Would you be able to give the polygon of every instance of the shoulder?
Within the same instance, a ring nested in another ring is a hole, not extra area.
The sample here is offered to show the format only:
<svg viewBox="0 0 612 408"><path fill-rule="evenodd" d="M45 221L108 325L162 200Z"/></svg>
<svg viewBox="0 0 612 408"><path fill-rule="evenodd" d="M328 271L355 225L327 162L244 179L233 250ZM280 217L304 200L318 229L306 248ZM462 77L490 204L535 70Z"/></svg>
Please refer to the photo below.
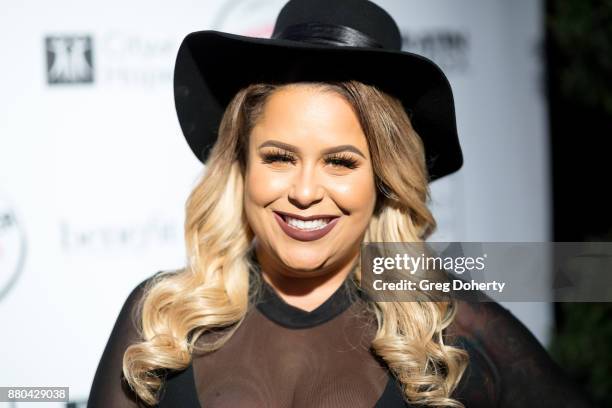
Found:
<svg viewBox="0 0 612 408"><path fill-rule="evenodd" d="M452 324L453 332L474 337L482 337L490 334L489 330L503 323L522 326L522 324L510 311L495 301L470 302L463 300L457 300L456 304L457 308L457 312L454 320Z"/></svg>
<svg viewBox="0 0 612 408"><path fill-rule="evenodd" d="M544 351L543 347L527 327L508 309L493 300L481 302L470 302L459 300L457 304L457 313L453 323L449 328L451 333L456 334L466 339L472 344L477 344L490 356L498 366L513 362L519 357L531 356L534 351Z"/></svg>
<svg viewBox="0 0 612 408"><path fill-rule="evenodd" d="M452 323L445 332L449 337L449 343L466 351L469 357L468 365L455 392L457 398L471 407L488 406L497 406L500 401L505 367L508 360L525 353L517 348L533 347L538 342L526 327L506 308L489 298L485 301L477 302L470 302L458 299L456 302L457 312Z"/></svg>
<svg viewBox="0 0 612 408"><path fill-rule="evenodd" d="M125 354L129 347L143 341L141 329L140 315L141 301L149 288L166 276L167 272L159 271L141 280L132 289L124 301L111 332L104 349L94 377L87 407L134 406L137 398L125 380L123 369Z"/></svg>
<svg viewBox="0 0 612 408"><path fill-rule="evenodd" d="M120 313L120 320L125 321L129 320L134 327L140 326L136 323L139 322L142 304L144 298L148 293L150 289L163 280L180 272L180 270L160 270L139 281L137 285L133 287L125 300Z"/></svg>
<svg viewBox="0 0 612 408"><path fill-rule="evenodd" d="M183 271L182 268L178 270L160 270L145 278L138 283L131 291L128 298L137 298L141 297L149 290L158 283L172 276L174 276Z"/></svg>
<svg viewBox="0 0 612 408"><path fill-rule="evenodd" d="M552 359L545 348L526 326L507 309L495 301L475 302L457 301L457 313L453 322L447 329L450 344L454 342L467 351L470 359L468 367L456 391L460 400L470 407L487 406L531 406L536 400L539 407L583 407L589 405L579 390ZM489 400L488 404L482 401L485 397Z"/></svg>
<svg viewBox="0 0 612 408"><path fill-rule="evenodd" d="M125 302L124 307L127 305L133 306L131 308L138 303L148 290L158 282L165 272L160 270L147 277L143 279L135 286L131 290Z"/></svg>
<svg viewBox="0 0 612 408"><path fill-rule="evenodd" d="M445 331L449 339L446 343L464 350L468 353L468 364L454 393L453 397L470 407L489 407L498 406L501 393L501 381L500 368L489 351L487 333L490 325L504 309L498 304L488 304L491 302L472 303L457 301L457 313L453 322Z"/></svg>

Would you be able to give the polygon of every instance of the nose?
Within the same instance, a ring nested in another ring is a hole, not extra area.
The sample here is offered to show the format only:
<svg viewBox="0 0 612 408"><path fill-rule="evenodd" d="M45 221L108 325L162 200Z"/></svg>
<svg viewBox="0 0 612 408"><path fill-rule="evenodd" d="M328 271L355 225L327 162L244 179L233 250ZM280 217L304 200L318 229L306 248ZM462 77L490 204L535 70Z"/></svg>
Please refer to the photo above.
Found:
<svg viewBox="0 0 612 408"><path fill-rule="evenodd" d="M307 208L319 202L323 199L325 192L324 186L321 186L320 177L314 165L303 165L300 170L296 172L289 191L288 198L292 204L301 209Z"/></svg>

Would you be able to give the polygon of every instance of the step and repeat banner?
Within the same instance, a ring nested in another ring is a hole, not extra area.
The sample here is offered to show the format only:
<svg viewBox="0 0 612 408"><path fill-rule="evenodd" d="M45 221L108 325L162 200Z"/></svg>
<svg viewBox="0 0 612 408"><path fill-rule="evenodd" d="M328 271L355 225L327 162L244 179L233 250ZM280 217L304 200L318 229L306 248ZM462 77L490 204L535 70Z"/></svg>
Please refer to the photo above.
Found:
<svg viewBox="0 0 612 408"><path fill-rule="evenodd" d="M5 2L0 17L2 72L0 79L0 204L0 386L69 386L71 406L85 406L97 364L123 301L136 284L157 271L184 266L183 227L184 203L202 168L183 139L173 106L172 69L181 38L191 31L213 29L251 36L268 37L284 0L213 0L161 2L112 0L81 2L59 0L52 2L25 0ZM551 237L550 184L542 44L542 5L540 1L440 0L427 3L415 0L377 0L401 25L404 49L422 54L437 62L447 74L454 91L459 132L466 164L458 173L432 183L433 209L440 227L430 241L548 241ZM551 311L549 303L505 303L546 345L550 331ZM23 407L33 404L0 403L0 406ZM534 280L548 280L546 268Z"/></svg>

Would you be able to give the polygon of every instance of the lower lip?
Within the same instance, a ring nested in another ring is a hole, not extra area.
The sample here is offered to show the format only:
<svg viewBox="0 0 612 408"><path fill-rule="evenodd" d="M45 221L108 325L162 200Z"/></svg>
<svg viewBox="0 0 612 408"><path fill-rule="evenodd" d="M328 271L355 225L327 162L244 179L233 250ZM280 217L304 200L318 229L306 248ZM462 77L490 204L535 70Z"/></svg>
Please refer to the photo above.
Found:
<svg viewBox="0 0 612 408"><path fill-rule="evenodd" d="M289 236L297 240L304 241L311 241L316 240L321 238L331 231L338 221L339 217L334 218L327 224L322 228L315 230L308 231L302 230L297 229L293 227L286 223L282 217L275 212L274 215L281 228Z"/></svg>

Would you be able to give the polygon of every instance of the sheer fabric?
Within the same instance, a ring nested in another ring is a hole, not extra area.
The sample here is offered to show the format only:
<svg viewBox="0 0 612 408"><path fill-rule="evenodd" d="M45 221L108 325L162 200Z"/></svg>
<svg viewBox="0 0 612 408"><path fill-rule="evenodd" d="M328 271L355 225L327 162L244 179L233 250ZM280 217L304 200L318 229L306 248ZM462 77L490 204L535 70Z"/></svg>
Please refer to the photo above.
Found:
<svg viewBox="0 0 612 408"><path fill-rule="evenodd" d="M213 353L193 356L192 363L184 370L168 374L158 407L226 408L233 407L413 407L403 401L399 385L382 360L369 349L376 329L376 322L349 278L319 307L310 312L289 305L262 279L262 296L248 312L243 322L226 345ZM482 303L460 302L456 319L445 332L454 338L453 344L469 352L470 363L453 395L467 407L586 407L590 405L547 354L545 350L528 330L506 309L494 302ZM138 340L135 306L150 278L137 286L126 300L114 326L95 375L87 407L137 407L136 397L122 379L122 357L128 345ZM206 333L198 342L209 342L214 333Z"/></svg>

